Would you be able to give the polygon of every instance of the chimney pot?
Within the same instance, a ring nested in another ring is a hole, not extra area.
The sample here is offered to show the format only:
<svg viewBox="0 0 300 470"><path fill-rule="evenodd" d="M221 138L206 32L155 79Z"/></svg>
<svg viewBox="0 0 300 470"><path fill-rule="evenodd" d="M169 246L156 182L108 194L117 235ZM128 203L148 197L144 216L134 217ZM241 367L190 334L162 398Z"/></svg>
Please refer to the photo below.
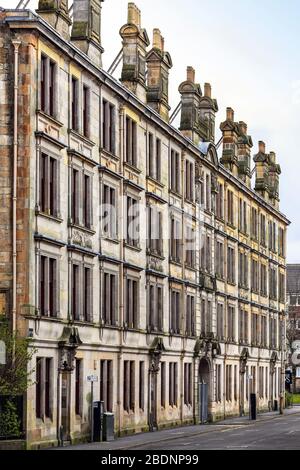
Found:
<svg viewBox="0 0 300 470"><path fill-rule="evenodd" d="M272 151L270 153L270 159L272 163L276 163L276 153Z"/></svg>
<svg viewBox="0 0 300 470"><path fill-rule="evenodd" d="M233 123L234 119L234 110L232 108L228 107L226 111L226 118L228 121L232 121Z"/></svg>
<svg viewBox="0 0 300 470"><path fill-rule="evenodd" d="M207 97L211 98L211 85L209 83L205 83L204 86L204 93L205 97Z"/></svg>
<svg viewBox="0 0 300 470"><path fill-rule="evenodd" d="M190 82L195 83L195 69L193 67L189 66L187 68L187 81Z"/></svg>
<svg viewBox="0 0 300 470"><path fill-rule="evenodd" d="M265 153L266 149L266 146L264 142L263 141L259 141L259 152L261 153Z"/></svg>

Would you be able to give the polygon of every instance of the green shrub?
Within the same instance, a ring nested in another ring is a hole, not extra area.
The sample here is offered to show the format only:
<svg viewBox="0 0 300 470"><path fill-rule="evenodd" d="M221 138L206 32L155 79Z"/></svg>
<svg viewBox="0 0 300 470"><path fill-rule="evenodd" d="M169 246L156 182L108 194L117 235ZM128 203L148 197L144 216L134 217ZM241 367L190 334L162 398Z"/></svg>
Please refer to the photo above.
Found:
<svg viewBox="0 0 300 470"><path fill-rule="evenodd" d="M5 405L4 408L0 414L0 436L5 437L20 437L21 431L20 433L21 423L18 416L17 409L15 405L12 401L8 400Z"/></svg>

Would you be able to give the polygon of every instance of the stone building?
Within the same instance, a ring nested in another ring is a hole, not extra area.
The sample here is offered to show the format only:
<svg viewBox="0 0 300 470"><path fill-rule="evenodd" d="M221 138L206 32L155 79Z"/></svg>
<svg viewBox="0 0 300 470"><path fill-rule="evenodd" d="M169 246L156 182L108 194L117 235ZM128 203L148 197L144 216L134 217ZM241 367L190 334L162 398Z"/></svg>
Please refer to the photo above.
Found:
<svg viewBox="0 0 300 470"><path fill-rule="evenodd" d="M154 29L151 41L142 25L140 11L135 4L129 2L127 23L120 29L123 62L121 80L117 80L102 68L101 21L102 0L75 0L71 20L67 0L40 0L38 11L0 9L0 121L1 241L0 286L1 308L11 319L12 328L30 339L37 351L29 367L34 368L33 381L26 398L26 434L29 448L57 445L60 440L76 442L90 438L90 386L86 376L96 375L99 379L94 388L94 399L103 401L106 410L115 414L115 431L118 435L210 420L247 413L250 393L256 393L260 411L273 407L282 390L283 340L285 325L286 231L289 221L279 210L279 168L274 152L267 152L262 141L255 156L255 187L251 187L251 155L253 143L244 122L236 120L230 107L221 125L222 149L219 159L215 142L215 121L218 106L208 82L203 88L196 82L194 69L188 66L186 79L178 86L181 99L181 121L179 131L169 123L168 78L172 62L159 29Z"/></svg>
<svg viewBox="0 0 300 470"><path fill-rule="evenodd" d="M290 357L289 365L293 372L294 384L293 391L299 393L300 389L300 364L294 364L291 360L291 356L296 350L300 350L300 264L287 264L287 292L288 312L287 335Z"/></svg>

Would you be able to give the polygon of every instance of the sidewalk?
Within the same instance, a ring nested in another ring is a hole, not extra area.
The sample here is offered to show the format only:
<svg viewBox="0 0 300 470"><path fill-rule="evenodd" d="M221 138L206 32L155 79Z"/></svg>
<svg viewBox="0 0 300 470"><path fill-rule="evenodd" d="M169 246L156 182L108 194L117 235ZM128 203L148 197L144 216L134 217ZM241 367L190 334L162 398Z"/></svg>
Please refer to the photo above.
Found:
<svg viewBox="0 0 300 470"><path fill-rule="evenodd" d="M284 416L296 414L300 414L300 407L293 408L284 410L284 415L280 415L279 412L271 412L263 413L257 416L257 421L251 421L248 416L243 417L229 418L224 421L220 421L216 423L204 425L198 425L173 428L152 433L142 433L117 439L112 442L91 443L61 448L57 448L54 450L74 450L78 449L83 450L131 450L138 449L138 447L147 444L159 442L165 442L179 438L184 436L188 437L215 432L220 428L225 429L234 426L248 426L275 419L280 419Z"/></svg>

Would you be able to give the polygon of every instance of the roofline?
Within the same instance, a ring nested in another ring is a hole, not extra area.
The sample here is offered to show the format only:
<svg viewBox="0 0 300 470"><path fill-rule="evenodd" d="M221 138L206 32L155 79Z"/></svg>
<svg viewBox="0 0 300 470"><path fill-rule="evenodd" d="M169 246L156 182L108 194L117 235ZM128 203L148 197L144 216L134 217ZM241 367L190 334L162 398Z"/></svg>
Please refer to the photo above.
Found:
<svg viewBox="0 0 300 470"><path fill-rule="evenodd" d="M156 125L160 126L168 135L178 140L179 144L205 161L211 168L215 169L215 166L205 159L199 148L189 139L182 135L180 131L176 128L162 119L158 113L140 100L120 82L109 74L103 69L94 65L86 54L85 54L70 41L65 40L51 25L35 12L29 9L20 10L12 9L3 9L3 12L18 13L20 16L12 16L6 17L4 21L8 24L11 29L18 29L18 23L28 23L42 34L44 34L46 39L50 41L54 41L56 47L61 47L67 55L72 56L73 60L80 62L82 66L99 79L107 86L141 112L148 118L154 121ZM292 223L283 213L276 209L252 189L248 187L240 180L227 170L219 161L218 169L223 176L241 189L287 225ZM215 147L215 143L211 144Z"/></svg>

